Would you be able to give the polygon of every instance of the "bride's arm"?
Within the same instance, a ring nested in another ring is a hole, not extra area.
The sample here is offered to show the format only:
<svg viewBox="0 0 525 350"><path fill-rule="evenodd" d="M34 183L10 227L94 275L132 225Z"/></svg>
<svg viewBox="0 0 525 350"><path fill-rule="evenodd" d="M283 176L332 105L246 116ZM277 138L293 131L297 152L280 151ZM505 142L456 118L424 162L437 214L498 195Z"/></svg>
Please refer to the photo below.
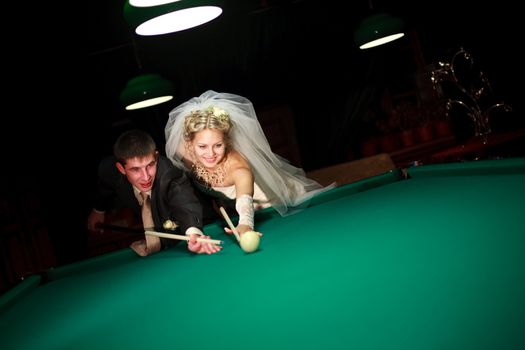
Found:
<svg viewBox="0 0 525 350"><path fill-rule="evenodd" d="M247 163L243 164L240 162L235 168L231 169L231 175L235 185L236 195L236 210L239 215L239 220L237 229L240 234L250 230L254 230L254 208L253 204L254 182L253 174Z"/></svg>

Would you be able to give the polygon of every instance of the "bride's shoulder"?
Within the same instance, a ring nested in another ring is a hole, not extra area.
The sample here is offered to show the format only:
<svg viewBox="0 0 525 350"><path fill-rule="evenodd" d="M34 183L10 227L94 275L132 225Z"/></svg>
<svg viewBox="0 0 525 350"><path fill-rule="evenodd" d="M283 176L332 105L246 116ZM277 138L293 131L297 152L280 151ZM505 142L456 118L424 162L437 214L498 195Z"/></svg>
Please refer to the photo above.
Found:
<svg viewBox="0 0 525 350"><path fill-rule="evenodd" d="M243 156L242 154L237 151L233 150L231 150L228 154L227 160L226 162L226 166L230 171L234 171L240 169L250 169L250 166L248 162Z"/></svg>
<svg viewBox="0 0 525 350"><path fill-rule="evenodd" d="M232 163L237 162L246 162L245 158L237 151L235 150L229 150L227 158L228 162Z"/></svg>

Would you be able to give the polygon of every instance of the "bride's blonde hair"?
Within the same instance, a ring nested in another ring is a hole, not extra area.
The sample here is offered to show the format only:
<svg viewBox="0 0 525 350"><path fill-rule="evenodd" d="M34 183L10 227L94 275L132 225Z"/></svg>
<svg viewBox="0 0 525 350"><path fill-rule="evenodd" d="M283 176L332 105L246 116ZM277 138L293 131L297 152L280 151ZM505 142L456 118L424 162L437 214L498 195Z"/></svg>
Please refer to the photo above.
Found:
<svg viewBox="0 0 525 350"><path fill-rule="evenodd" d="M229 139L229 132L232 127L232 123L228 113L225 111L216 107L209 107L202 110L195 110L190 112L190 114L185 117L184 126L184 139L187 141L192 141L196 133L206 129L212 129L221 131L224 135L227 142Z"/></svg>

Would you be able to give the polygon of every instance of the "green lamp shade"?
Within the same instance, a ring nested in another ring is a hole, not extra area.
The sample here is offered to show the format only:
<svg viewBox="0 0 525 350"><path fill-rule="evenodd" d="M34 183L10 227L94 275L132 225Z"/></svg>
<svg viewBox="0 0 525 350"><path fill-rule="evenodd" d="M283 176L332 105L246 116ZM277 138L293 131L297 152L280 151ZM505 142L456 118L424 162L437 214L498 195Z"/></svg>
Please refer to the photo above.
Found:
<svg viewBox="0 0 525 350"><path fill-rule="evenodd" d="M139 7L131 5L127 0L124 5L124 18L132 29L139 35L148 36L166 34L191 28L203 24L212 20L219 16L222 12L221 7L217 6L217 1L203 0L187 0L183 1L176 1L155 6ZM164 1L156 1L161 4Z"/></svg>
<svg viewBox="0 0 525 350"><path fill-rule="evenodd" d="M387 13L378 13L366 18L361 22L359 27L354 34L356 44L358 45L360 49L366 49L384 44L400 38L404 36L404 24L402 20Z"/></svg>
<svg viewBox="0 0 525 350"><path fill-rule="evenodd" d="M130 5L138 7L147 7L161 5L178 1L181 1L179 0L129 0Z"/></svg>
<svg viewBox="0 0 525 350"><path fill-rule="evenodd" d="M131 79L130 79L120 95L120 100L126 110L133 110L147 107L159 104L170 100L173 98L174 88L173 84L169 81L156 74L144 74Z"/></svg>

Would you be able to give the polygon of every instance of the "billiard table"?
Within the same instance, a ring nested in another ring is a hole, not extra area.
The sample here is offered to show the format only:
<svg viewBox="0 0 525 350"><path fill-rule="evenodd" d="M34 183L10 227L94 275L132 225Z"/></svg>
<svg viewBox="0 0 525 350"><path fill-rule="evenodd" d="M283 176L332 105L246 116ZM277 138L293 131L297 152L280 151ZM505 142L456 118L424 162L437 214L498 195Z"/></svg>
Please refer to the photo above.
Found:
<svg viewBox="0 0 525 350"><path fill-rule="evenodd" d="M257 229L264 234L258 251L248 254L242 251L232 237L221 232L226 223L216 223L206 226L206 233L224 241L224 249L216 255L191 255L182 244L145 258L138 257L128 248L30 276L0 298L1 349L215 349L448 349L525 349L525 157L421 166L393 171L333 189L311 200L309 207L293 215L281 217L270 208L256 214Z"/></svg>

